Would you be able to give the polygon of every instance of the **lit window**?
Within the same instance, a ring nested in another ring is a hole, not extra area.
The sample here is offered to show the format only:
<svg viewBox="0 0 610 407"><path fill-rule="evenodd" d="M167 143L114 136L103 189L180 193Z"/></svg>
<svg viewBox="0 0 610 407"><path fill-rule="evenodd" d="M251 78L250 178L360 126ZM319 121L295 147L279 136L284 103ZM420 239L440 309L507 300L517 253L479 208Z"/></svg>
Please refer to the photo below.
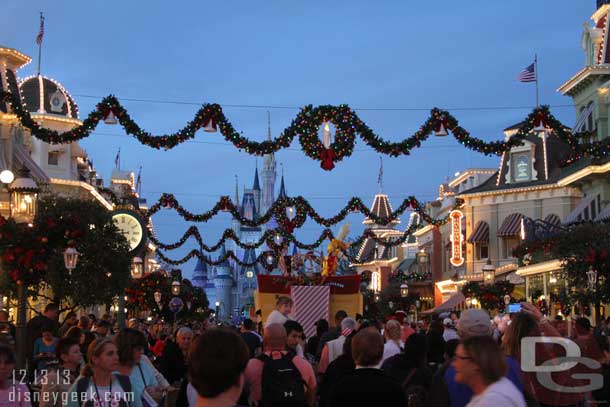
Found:
<svg viewBox="0 0 610 407"><path fill-rule="evenodd" d="M530 152L524 152L522 153L515 153L511 155L511 164L512 178L514 182L529 181L531 178Z"/></svg>
<svg viewBox="0 0 610 407"><path fill-rule="evenodd" d="M381 291L381 274L378 272L373 272L371 276L371 287L372 291L377 292Z"/></svg>

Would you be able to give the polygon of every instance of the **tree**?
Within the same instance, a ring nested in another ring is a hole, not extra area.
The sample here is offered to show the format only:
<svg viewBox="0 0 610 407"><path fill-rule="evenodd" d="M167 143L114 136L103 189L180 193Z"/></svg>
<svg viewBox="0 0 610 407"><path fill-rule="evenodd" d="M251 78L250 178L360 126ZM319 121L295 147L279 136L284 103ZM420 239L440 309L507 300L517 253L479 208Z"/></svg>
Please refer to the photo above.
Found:
<svg viewBox="0 0 610 407"><path fill-rule="evenodd" d="M52 253L49 257L44 281L50 286L53 292L53 300L76 307L81 307L112 303L115 297L122 294L130 278L131 257L129 253L129 245L112 221L111 213L96 201L50 196L40 200L38 213L35 223L43 234L48 237L48 243L52 248ZM70 272L65 269L63 252L70 245L74 245L80 254L76 268Z"/></svg>
<svg viewBox="0 0 610 407"><path fill-rule="evenodd" d="M610 248L610 223L586 222L569 227L569 229L544 240L527 242L515 249L515 255L522 259L527 255L532 259L547 259L554 258L560 260L569 286L574 288L570 294L573 300L579 301L583 306L588 306L588 302L596 304L597 308L601 302L610 302ZM592 288L588 288L588 277L587 272L591 269L597 271L597 282Z"/></svg>

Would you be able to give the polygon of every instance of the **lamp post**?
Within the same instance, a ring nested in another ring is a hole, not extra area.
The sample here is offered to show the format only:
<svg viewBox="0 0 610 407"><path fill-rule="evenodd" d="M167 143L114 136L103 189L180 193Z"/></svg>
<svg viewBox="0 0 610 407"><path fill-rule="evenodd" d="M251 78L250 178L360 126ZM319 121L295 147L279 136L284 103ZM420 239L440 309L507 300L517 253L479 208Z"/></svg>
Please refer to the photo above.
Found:
<svg viewBox="0 0 610 407"><path fill-rule="evenodd" d="M400 294L402 298L406 298L408 296L408 292L409 292L408 286L406 283L402 283L400 286Z"/></svg>
<svg viewBox="0 0 610 407"><path fill-rule="evenodd" d="M491 264L491 260L488 258L486 263L482 268L484 280L484 284L489 285L493 284L494 283L495 275L495 267Z"/></svg>
<svg viewBox="0 0 610 407"><path fill-rule="evenodd" d="M172 283L171 287L171 291L172 295L176 296L180 295L181 288L181 284L180 281L174 280Z"/></svg>
<svg viewBox="0 0 610 407"><path fill-rule="evenodd" d="M587 275L587 279L588 287L590 290L594 290L597 283L597 276L598 272L591 265L590 267L586 274Z"/></svg>
<svg viewBox="0 0 610 407"><path fill-rule="evenodd" d="M64 263L65 267L69 274L75 269L78 261L78 258L80 254L74 247L70 246L64 252Z"/></svg>
<svg viewBox="0 0 610 407"><path fill-rule="evenodd" d="M220 320L220 307L221 303L218 301L216 301L215 304L215 311L217 321L219 318Z"/></svg>
<svg viewBox="0 0 610 407"><path fill-rule="evenodd" d="M34 219L36 214L38 195L40 191L35 181L29 177L29 171L24 168L18 172L19 178L13 179L8 188L9 195L10 217L17 223L33 226ZM25 368L26 351L25 346L27 340L26 335L27 287L23 284L18 284L17 289L18 302L17 313L16 340L18 347L16 366L19 370ZM12 172L6 170L1 173L1 178L2 182L11 180L12 176Z"/></svg>

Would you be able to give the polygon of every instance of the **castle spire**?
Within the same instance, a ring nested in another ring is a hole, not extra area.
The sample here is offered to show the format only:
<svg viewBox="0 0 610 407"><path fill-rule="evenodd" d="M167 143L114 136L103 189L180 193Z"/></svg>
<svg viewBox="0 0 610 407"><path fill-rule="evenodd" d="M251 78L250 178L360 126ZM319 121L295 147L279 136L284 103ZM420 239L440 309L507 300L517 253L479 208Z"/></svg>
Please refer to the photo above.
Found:
<svg viewBox="0 0 610 407"><path fill-rule="evenodd" d="M234 204L239 207L240 203L239 200L238 183L238 176L239 175L235 174L235 199Z"/></svg>
<svg viewBox="0 0 610 407"><path fill-rule="evenodd" d="M282 199L287 198L287 197L284 180L283 164L280 164L282 169L281 181L280 186L280 190L278 195L278 199Z"/></svg>
<svg viewBox="0 0 610 407"><path fill-rule="evenodd" d="M270 113L271 112L267 111L268 121L268 127L267 140L270 141L271 141L271 136Z"/></svg>
<svg viewBox="0 0 610 407"><path fill-rule="evenodd" d="M252 189L256 191L260 191L260 186L258 173L258 169L257 164L255 170L255 175L254 180L253 187Z"/></svg>

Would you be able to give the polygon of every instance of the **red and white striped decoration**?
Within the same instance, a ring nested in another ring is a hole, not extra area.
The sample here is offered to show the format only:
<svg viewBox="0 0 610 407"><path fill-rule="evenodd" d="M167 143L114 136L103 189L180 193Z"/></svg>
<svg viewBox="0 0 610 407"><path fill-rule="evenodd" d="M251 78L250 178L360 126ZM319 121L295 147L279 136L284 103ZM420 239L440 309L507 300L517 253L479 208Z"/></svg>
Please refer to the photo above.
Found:
<svg viewBox="0 0 610 407"><path fill-rule="evenodd" d="M303 326L305 334L308 338L316 334L315 322L321 319L329 320L330 294L330 286L291 286L291 297L294 304L294 308L292 313L295 320Z"/></svg>

